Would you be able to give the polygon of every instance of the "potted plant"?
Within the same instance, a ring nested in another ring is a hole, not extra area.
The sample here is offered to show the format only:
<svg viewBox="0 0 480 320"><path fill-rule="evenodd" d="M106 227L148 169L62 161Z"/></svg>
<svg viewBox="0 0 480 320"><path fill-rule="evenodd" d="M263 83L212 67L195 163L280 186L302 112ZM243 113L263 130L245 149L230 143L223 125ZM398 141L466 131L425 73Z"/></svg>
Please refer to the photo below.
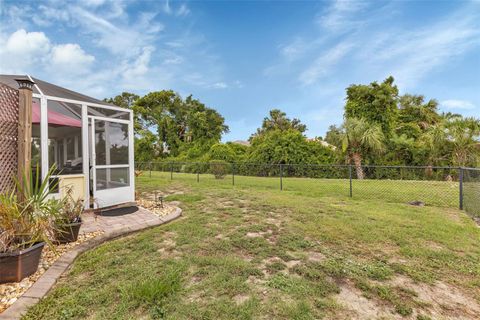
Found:
<svg viewBox="0 0 480 320"><path fill-rule="evenodd" d="M55 237L56 242L61 243L66 243L73 242L77 241L80 228L82 224L81 216L84 207L82 199L74 199L72 195L72 189L68 189L66 193L66 197L62 200L63 206L60 212L59 220L57 222L57 227Z"/></svg>
<svg viewBox="0 0 480 320"><path fill-rule="evenodd" d="M16 180L17 191L20 197L13 191L9 193L0 195L0 283L13 282L17 282L30 275L36 272L40 259L43 248L46 244L51 245L50 237L53 235L55 217L58 213L60 208L60 201L52 199L48 199L49 190L48 181L48 177L41 183L31 178L29 182L24 174L24 179L20 182Z"/></svg>

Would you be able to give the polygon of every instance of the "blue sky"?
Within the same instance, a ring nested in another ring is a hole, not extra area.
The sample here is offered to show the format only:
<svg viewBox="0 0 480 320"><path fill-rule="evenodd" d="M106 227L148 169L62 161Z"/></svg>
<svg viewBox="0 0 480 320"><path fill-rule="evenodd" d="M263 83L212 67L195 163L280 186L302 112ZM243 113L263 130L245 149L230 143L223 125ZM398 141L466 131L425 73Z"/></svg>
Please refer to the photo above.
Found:
<svg viewBox="0 0 480 320"><path fill-rule="evenodd" d="M300 118L308 127L307 136L323 136L329 125L341 123L346 86L350 84L384 80L388 75L393 75L402 93L420 94L439 100L442 110L480 117L480 1L393 1L291 1L272 2L260 1L223 1L193 2L88 0L74 2L56 1L0 1L0 73L27 73L42 79L98 98L111 97L123 91L133 92L141 95L153 90L172 89L183 95L191 94L224 115L231 131L223 140L248 139L271 108L279 108L292 117Z"/></svg>

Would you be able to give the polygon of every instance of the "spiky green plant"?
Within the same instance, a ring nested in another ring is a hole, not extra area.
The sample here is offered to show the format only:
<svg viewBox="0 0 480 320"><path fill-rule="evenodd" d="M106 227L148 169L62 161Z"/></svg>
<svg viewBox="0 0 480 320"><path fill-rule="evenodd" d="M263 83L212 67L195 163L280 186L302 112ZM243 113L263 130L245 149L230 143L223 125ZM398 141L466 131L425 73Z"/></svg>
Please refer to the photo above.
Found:
<svg viewBox="0 0 480 320"><path fill-rule="evenodd" d="M45 178L41 181L32 177L28 178L24 172L21 180L14 178L16 190L0 195L0 252L9 252L28 247L38 242L44 242L53 247L51 240L56 229L55 222L59 217L64 201L55 199L49 197L49 193L50 187L55 187L55 183L49 186L49 181L54 170L53 166L47 174ZM37 168L36 176L39 177L39 169Z"/></svg>

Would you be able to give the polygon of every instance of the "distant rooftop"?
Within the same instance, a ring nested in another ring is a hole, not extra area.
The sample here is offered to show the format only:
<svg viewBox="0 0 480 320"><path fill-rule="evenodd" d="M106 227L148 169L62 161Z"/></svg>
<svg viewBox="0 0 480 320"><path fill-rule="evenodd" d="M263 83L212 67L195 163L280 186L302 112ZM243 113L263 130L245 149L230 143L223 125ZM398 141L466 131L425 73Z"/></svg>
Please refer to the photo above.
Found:
<svg viewBox="0 0 480 320"><path fill-rule="evenodd" d="M241 145L250 146L250 142L249 141L241 140L234 140L236 141L232 141L232 143L239 144Z"/></svg>
<svg viewBox="0 0 480 320"><path fill-rule="evenodd" d="M30 76L30 78L34 81L36 85L33 89L33 93L39 94L43 93L44 95L74 100L105 105L112 106L112 104L82 94L47 82ZM28 79L29 77L28 75L6 75L0 74L0 82L14 89L18 89L18 85L15 79ZM38 89L40 89L41 93Z"/></svg>

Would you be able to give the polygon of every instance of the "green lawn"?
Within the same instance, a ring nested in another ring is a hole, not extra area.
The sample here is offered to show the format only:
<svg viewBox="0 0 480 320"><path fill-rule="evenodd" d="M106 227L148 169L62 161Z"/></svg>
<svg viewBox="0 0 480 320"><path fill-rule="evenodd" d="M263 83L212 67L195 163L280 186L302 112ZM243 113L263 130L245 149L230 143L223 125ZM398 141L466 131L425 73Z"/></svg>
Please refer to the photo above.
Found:
<svg viewBox="0 0 480 320"><path fill-rule="evenodd" d="M236 177L234 187L231 179L216 180L207 175L201 175L199 184L195 175L175 174L172 182L168 174L154 172L152 179L145 175L138 177L137 188L139 192L165 191L171 194L166 200L180 201L185 215L173 223L105 244L81 256L66 277L61 279L54 290L28 313L25 319L130 319L134 318L173 319L246 319L391 318L427 319L464 317L474 319L480 310L480 230L466 214L456 209L456 195L449 191L454 184L438 183L438 188L420 187L409 182L376 181L354 181L354 198L349 197L348 181L334 180L284 179L284 190L280 193L278 179L266 178ZM412 207L405 201L421 200L428 204L424 207Z"/></svg>

